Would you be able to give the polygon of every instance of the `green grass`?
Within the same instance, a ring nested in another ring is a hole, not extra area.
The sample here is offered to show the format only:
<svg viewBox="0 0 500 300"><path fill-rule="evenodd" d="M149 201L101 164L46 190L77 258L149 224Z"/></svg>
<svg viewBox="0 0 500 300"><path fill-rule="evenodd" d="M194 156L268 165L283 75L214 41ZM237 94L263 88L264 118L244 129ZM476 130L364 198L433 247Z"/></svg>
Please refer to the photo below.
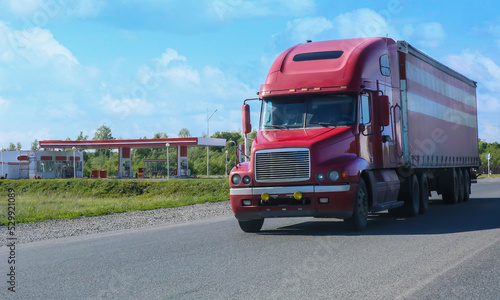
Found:
<svg viewBox="0 0 500 300"><path fill-rule="evenodd" d="M14 188L15 194L16 223L38 222L44 220L95 216L130 211L174 207L227 200L229 199L229 187L227 179L193 180L150 181L142 180L105 180L83 179L61 179L57 180L6 180L0 181L0 225L7 225L7 188Z"/></svg>
<svg viewBox="0 0 500 300"><path fill-rule="evenodd" d="M488 175L486 174L482 174L478 176L478 179L481 179L488 178ZM500 174L490 174L489 178L496 178L500 177Z"/></svg>

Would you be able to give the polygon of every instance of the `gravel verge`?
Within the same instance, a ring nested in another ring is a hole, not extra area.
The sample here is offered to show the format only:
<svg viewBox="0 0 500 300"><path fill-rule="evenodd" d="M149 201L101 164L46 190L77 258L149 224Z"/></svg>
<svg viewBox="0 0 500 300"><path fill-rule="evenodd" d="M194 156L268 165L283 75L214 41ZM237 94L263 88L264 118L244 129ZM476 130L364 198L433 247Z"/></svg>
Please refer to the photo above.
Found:
<svg viewBox="0 0 500 300"><path fill-rule="evenodd" d="M51 220L33 223L16 224L16 236L18 244L65 237L85 235L89 234L158 225L170 223L202 219L207 218L232 214L231 206L229 201L223 201L172 208L167 208L144 211L135 211L92 217L81 217L74 219L63 219ZM7 226L0 226L0 230L2 237L0 241L0 246L6 245L6 240Z"/></svg>

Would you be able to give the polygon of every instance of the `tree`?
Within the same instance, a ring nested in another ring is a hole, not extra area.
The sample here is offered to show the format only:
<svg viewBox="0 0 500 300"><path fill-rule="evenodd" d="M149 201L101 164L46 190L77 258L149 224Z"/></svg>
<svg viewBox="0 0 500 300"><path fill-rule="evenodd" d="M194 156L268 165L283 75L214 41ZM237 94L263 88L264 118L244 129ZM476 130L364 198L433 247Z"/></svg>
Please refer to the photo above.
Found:
<svg viewBox="0 0 500 300"><path fill-rule="evenodd" d="M104 125L102 125L97 129L93 138L93 140L112 140L116 139L112 136L111 130L110 128Z"/></svg>
<svg viewBox="0 0 500 300"><path fill-rule="evenodd" d="M238 132L230 132L224 131L226 132L221 132L217 131L216 133L212 135L213 138L217 138L226 139L226 142L229 143L231 141L237 144L238 144L238 142L242 137L242 135ZM226 148L222 147L212 147L214 151L220 152L224 149Z"/></svg>
<svg viewBox="0 0 500 300"><path fill-rule="evenodd" d="M16 150L19 151L22 149L22 144L19 142L17 142Z"/></svg>
<svg viewBox="0 0 500 300"><path fill-rule="evenodd" d="M156 133L153 137L153 139L164 139L168 138L168 137L167 133L161 132Z"/></svg>
<svg viewBox="0 0 500 300"><path fill-rule="evenodd" d="M116 139L112 136L111 130L110 128L104 125L101 125L96 131L93 140L112 140ZM110 156L111 152L109 149L97 149L94 154L97 157L101 155L104 155L108 157Z"/></svg>
<svg viewBox="0 0 500 300"><path fill-rule="evenodd" d="M14 143L10 142L9 145L9 147L5 150L10 151L16 151L16 145Z"/></svg>
<svg viewBox="0 0 500 300"><path fill-rule="evenodd" d="M183 138L187 137L191 137L191 135L188 129L187 128L183 128L179 131L178 136L179 137Z"/></svg>
<svg viewBox="0 0 500 300"><path fill-rule="evenodd" d="M83 135L83 131L80 131L80 133L76 139L76 141L84 141L88 140L88 135Z"/></svg>
<svg viewBox="0 0 500 300"><path fill-rule="evenodd" d="M489 143L485 142L484 140L480 140L479 143L479 156L481 161L481 165L486 166L488 163L486 158L486 154L491 154L490 166L496 166L500 165L500 146L497 142Z"/></svg>
<svg viewBox="0 0 500 300"><path fill-rule="evenodd" d="M32 151L36 151L39 150L38 145L38 141L36 138L31 145L31 149Z"/></svg>

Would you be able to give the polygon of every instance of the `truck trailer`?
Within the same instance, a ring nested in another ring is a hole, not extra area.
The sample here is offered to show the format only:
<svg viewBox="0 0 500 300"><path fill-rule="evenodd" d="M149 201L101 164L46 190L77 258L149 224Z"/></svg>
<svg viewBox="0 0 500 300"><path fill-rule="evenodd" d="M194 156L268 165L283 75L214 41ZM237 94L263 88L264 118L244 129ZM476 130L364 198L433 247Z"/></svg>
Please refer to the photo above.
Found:
<svg viewBox="0 0 500 300"><path fill-rule="evenodd" d="M249 100L260 100L261 110L259 128L245 162L238 163L230 172L230 199L233 211L241 229L246 232L257 232L261 230L265 218L289 217L341 218L354 230L365 230L369 213L387 210L392 213L413 216L425 213L428 209L430 193L434 191L441 195L445 203L453 204L469 200L474 175L473 168L479 167L476 92L476 82L442 64L404 41L395 41L389 38L375 37L301 43L290 48L277 57L258 93L259 98L245 99L242 110L245 138L251 130Z"/></svg>

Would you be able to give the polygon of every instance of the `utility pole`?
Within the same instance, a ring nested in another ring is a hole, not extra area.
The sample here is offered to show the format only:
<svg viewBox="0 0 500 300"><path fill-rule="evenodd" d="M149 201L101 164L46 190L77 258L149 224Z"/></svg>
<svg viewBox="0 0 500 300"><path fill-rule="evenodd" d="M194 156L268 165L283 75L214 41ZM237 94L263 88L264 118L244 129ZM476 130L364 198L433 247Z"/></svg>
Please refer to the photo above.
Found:
<svg viewBox="0 0 500 300"><path fill-rule="evenodd" d="M208 108L207 111L207 138L209 138L209 121L212 116L217 112L217 108L210 116L209 118L208 113ZM209 146L207 146L207 178L209 175Z"/></svg>

